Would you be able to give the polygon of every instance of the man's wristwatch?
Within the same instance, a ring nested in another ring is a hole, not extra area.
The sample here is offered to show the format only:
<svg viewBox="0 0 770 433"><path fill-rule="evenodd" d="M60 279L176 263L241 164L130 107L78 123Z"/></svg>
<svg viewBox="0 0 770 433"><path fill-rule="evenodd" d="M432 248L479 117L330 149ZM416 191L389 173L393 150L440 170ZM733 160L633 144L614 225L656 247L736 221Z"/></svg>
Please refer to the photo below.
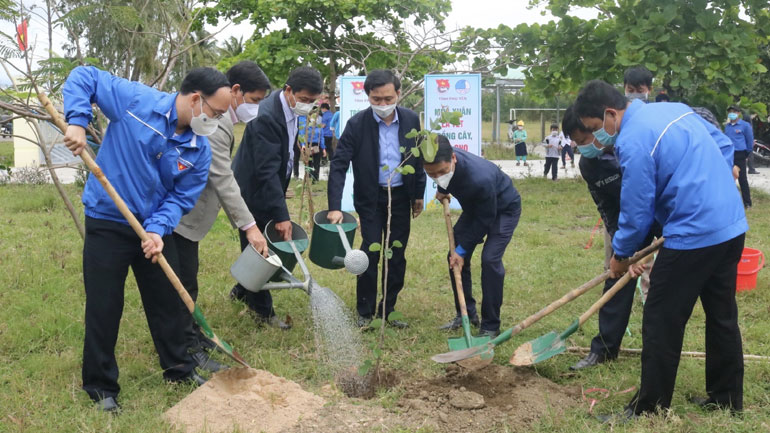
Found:
<svg viewBox="0 0 770 433"><path fill-rule="evenodd" d="M629 256L619 256L617 253L613 252L613 257L616 261L621 262L631 259L630 258Z"/></svg>

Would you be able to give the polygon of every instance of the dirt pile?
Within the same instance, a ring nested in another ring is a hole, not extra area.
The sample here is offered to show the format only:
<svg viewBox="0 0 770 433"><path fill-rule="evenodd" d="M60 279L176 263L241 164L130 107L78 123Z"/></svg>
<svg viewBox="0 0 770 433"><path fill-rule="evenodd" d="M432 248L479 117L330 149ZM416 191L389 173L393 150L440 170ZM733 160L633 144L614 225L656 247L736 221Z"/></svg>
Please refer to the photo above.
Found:
<svg viewBox="0 0 770 433"><path fill-rule="evenodd" d="M275 376L266 371L253 369L235 368L216 374L207 382L165 413L163 417L173 425L188 433L204 432L209 433L230 432L237 428L242 431L271 433L279 432L291 427L302 417L312 415L322 407L324 400L320 397L303 390L297 383Z"/></svg>
<svg viewBox="0 0 770 433"><path fill-rule="evenodd" d="M561 386L539 376L533 369L502 366L493 364L477 371L469 371L453 365L448 367L445 375L434 379L420 380L402 379L401 383L404 393L393 409L381 408L376 401L347 400L339 395L336 402L326 407L314 416L305 417L285 432L329 432L350 433L380 429L385 431L400 428L415 430L422 428L437 432L473 431L478 432L498 432L505 426L510 431L528 431L532 423L545 416L556 416L564 410L578 403L580 396L580 389Z"/></svg>

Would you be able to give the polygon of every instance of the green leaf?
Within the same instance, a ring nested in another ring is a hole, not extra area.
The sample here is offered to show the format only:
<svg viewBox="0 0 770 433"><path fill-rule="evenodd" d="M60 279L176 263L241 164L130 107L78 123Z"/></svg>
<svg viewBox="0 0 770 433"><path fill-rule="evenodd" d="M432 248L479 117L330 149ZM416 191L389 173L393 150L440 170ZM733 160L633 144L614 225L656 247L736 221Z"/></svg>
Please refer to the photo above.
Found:
<svg viewBox="0 0 770 433"><path fill-rule="evenodd" d="M394 240L392 244L392 247L395 248L402 248L403 246L403 244L398 240Z"/></svg>
<svg viewBox="0 0 770 433"><path fill-rule="evenodd" d="M404 317L402 313L397 311L392 311L388 316L388 321L398 320L402 320L405 318Z"/></svg>
<svg viewBox="0 0 770 433"><path fill-rule="evenodd" d="M384 172L388 171L390 170L389 165L385 164L387 165L385 165L380 169Z"/></svg>
<svg viewBox="0 0 770 433"><path fill-rule="evenodd" d="M381 349L379 348L374 348L372 351L372 353L375 359L377 359L381 358L383 353Z"/></svg>
<svg viewBox="0 0 770 433"><path fill-rule="evenodd" d="M406 149L404 146L400 146L399 148L399 152L402 153L403 153L407 150Z"/></svg>
<svg viewBox="0 0 770 433"><path fill-rule="evenodd" d="M370 244L369 248L368 248L370 252L377 252L381 250L381 244L377 242Z"/></svg>
<svg viewBox="0 0 770 433"><path fill-rule="evenodd" d="M369 326L371 328L377 328L381 327L382 323L382 319L378 318L373 320L372 320Z"/></svg>
<svg viewBox="0 0 770 433"><path fill-rule="evenodd" d="M426 162L431 163L434 161L438 146L437 143L437 135L432 133L431 133L428 139L423 143L424 159Z"/></svg>
<svg viewBox="0 0 770 433"><path fill-rule="evenodd" d="M441 123L439 119L435 119L430 122L430 129L433 130L440 130L441 128Z"/></svg>
<svg viewBox="0 0 770 433"><path fill-rule="evenodd" d="M418 147L412 147L410 150L413 156L415 157L419 157L420 155L420 151Z"/></svg>
<svg viewBox="0 0 770 433"><path fill-rule="evenodd" d="M393 250L391 249L387 249L385 252L385 256L387 259L391 259L393 255Z"/></svg>
<svg viewBox="0 0 770 433"><path fill-rule="evenodd" d="M405 138L410 139L416 138L419 134L419 132L415 129L413 127L413 129L406 134L405 133ZM403 151L402 152L403 154Z"/></svg>
<svg viewBox="0 0 770 433"><path fill-rule="evenodd" d="M415 172L415 170L413 166L409 165L403 165L405 166L401 167L401 173L404 174L414 174Z"/></svg>
<svg viewBox="0 0 770 433"><path fill-rule="evenodd" d="M370 370L372 368L373 364L371 360L366 360L360 367L359 365L358 372L359 376L366 376Z"/></svg>
<svg viewBox="0 0 770 433"><path fill-rule="evenodd" d="M388 338L395 338L397 337L397 333L391 328L385 328L384 333Z"/></svg>

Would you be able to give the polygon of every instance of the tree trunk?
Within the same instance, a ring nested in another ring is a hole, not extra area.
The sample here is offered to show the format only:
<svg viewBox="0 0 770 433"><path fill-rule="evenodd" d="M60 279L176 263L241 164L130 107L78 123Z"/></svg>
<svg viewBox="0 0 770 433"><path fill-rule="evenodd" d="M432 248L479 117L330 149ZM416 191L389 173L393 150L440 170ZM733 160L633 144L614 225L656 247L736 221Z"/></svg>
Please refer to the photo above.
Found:
<svg viewBox="0 0 770 433"><path fill-rule="evenodd" d="M329 104L333 112L336 112L336 82L337 78L336 57L334 53L330 54L329 77L328 91L329 95Z"/></svg>

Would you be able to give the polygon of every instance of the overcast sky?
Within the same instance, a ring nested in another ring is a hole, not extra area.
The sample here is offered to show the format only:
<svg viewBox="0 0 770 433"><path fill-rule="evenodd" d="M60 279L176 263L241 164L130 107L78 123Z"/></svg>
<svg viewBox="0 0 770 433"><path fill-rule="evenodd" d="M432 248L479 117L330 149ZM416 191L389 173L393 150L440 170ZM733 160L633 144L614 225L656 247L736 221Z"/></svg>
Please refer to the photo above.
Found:
<svg viewBox="0 0 770 433"><path fill-rule="evenodd" d="M489 28L504 24L512 27L521 23L549 22L553 18L548 14L542 16L543 8L528 9L529 0L452 0L452 10L445 21L448 30L469 26L481 28ZM33 15L28 31L31 43L38 45L34 53L37 59L45 58L47 46L46 26L44 20ZM231 35L238 37L243 36L245 40L253 33L253 26L247 23L242 23L236 26L228 26L221 34L221 39L225 39ZM62 54L61 46L66 39L66 33L61 29L55 29L53 43L55 53ZM0 23L0 31L9 34L15 34L15 27L9 23ZM44 10L38 6L46 4L41 0L26 0L25 5L38 5L36 12L43 14ZM0 85L8 85L10 81L4 71L0 68ZM590 11L584 11L580 15L590 16L594 14ZM21 67L22 62L13 62Z"/></svg>

